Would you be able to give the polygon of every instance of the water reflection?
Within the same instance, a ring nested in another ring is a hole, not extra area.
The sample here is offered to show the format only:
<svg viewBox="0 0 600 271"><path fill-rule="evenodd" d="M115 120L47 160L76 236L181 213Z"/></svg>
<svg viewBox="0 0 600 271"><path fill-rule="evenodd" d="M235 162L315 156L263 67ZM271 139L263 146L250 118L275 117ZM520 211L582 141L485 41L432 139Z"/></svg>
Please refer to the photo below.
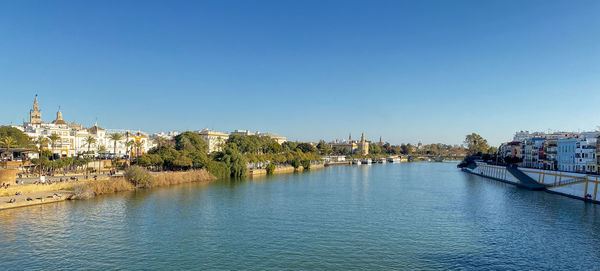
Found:
<svg viewBox="0 0 600 271"><path fill-rule="evenodd" d="M164 188L115 194L86 201L62 202L4 211L0 212L0 262L25 269L168 269L337 270L448 269L594 269L600 254L600 216L598 206L550 194L525 190L457 171L454 164L436 163L412 163L363 166L347 166L331 167L306 173L266 176L246 181L221 180L208 185L185 184Z"/></svg>

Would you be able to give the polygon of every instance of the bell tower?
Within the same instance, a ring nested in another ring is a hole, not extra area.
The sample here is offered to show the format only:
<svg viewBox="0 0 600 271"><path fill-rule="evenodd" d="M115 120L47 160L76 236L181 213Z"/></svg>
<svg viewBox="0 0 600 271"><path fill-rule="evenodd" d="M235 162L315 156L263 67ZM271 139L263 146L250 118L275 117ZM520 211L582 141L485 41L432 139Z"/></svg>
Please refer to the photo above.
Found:
<svg viewBox="0 0 600 271"><path fill-rule="evenodd" d="M30 124L41 124L42 122L41 115L41 111L39 110L39 106L37 96L38 96L36 93L35 97L33 107L30 111Z"/></svg>

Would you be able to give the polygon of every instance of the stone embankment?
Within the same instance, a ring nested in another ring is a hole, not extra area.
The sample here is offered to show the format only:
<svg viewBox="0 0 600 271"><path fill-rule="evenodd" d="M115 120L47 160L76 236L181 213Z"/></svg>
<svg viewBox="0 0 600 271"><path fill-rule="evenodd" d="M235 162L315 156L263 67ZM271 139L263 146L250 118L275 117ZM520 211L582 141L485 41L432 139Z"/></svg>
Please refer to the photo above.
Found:
<svg viewBox="0 0 600 271"><path fill-rule="evenodd" d="M296 171L295 167L289 166L282 166L280 167L276 167L273 173L274 174L279 174L292 173ZM250 177L262 176L267 175L267 173L266 169L249 169L247 172L247 176ZM310 169L311 170L321 169L324 168L324 164L320 163L322 164L311 164ZM301 165L297 170L299 172L304 171L304 169Z"/></svg>

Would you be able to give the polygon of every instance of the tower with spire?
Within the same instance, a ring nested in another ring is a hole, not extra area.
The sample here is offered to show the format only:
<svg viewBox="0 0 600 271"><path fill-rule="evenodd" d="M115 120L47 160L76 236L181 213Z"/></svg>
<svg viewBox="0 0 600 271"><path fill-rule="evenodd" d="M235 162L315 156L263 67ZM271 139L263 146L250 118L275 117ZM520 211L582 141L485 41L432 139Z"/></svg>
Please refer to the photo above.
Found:
<svg viewBox="0 0 600 271"><path fill-rule="evenodd" d="M33 107L30 111L30 119L29 123L32 124L41 124L42 122L41 116L41 112L39 109L38 99L37 96L38 96L36 93L35 97Z"/></svg>

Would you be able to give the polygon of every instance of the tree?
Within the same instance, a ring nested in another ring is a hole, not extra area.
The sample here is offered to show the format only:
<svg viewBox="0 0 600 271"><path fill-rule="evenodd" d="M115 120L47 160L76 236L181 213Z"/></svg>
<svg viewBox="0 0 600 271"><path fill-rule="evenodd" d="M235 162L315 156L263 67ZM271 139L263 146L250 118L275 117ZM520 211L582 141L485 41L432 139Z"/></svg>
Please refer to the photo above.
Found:
<svg viewBox="0 0 600 271"><path fill-rule="evenodd" d="M140 158L139 157L141 153L141 151L143 147L143 143L140 141L136 141L134 144L134 145L136 149L136 158Z"/></svg>
<svg viewBox="0 0 600 271"><path fill-rule="evenodd" d="M87 151L88 155L90 153L90 149L92 145L96 143L96 139L94 137L90 136L89 136L84 139L85 145L87 145Z"/></svg>
<svg viewBox="0 0 600 271"><path fill-rule="evenodd" d="M128 160L129 160L129 164L131 164L132 156L131 151L135 143L132 139L131 141L127 141L125 144L127 152Z"/></svg>
<svg viewBox="0 0 600 271"><path fill-rule="evenodd" d="M38 145L39 156L40 162L39 167L40 165L39 172L40 177L41 177L43 166L42 160L43 154L43 148L48 145L48 139L45 137L40 135L37 139L35 143Z"/></svg>
<svg viewBox="0 0 600 271"><path fill-rule="evenodd" d="M118 133L114 133L110 135L110 139L112 140L114 145L113 146L113 155L115 155L116 157L117 142L123 139L123 135Z"/></svg>
<svg viewBox="0 0 600 271"><path fill-rule="evenodd" d="M332 150L331 146L324 141L325 140L321 140L316 146L319 151L322 155L327 155L331 154L333 150Z"/></svg>
<svg viewBox="0 0 600 271"><path fill-rule="evenodd" d="M246 162L244 158L241 154L237 149L231 147L227 147L221 160L226 163L229 167L231 173L231 177L238 178L245 177L246 173Z"/></svg>
<svg viewBox="0 0 600 271"><path fill-rule="evenodd" d="M48 135L48 139L50 142L51 149L52 155L53 157L54 155L54 150L56 146L56 144L61 138L58 134L54 133L52 133L49 137ZM60 158L60 155L59 156Z"/></svg>
<svg viewBox="0 0 600 271"><path fill-rule="evenodd" d="M32 143L30 139L25 133L18 129L13 127L7 126L0 126L0 138L7 137L11 137L16 141L11 144L15 147L20 147L27 148L31 147Z"/></svg>
<svg viewBox="0 0 600 271"><path fill-rule="evenodd" d="M5 148L5 154L8 155L8 152L11 147L16 143L14 138L9 136L5 136L0 139L0 144L2 144ZM6 157L5 166L5 168L7 168L8 162L8 157Z"/></svg>
<svg viewBox="0 0 600 271"><path fill-rule="evenodd" d="M86 137L84 140L85 144L86 143L88 151L87 150L88 155L90 153L90 149L91 145L95 144L96 143L96 139L94 137L90 136ZM86 165L86 178L88 177L89 167L89 161Z"/></svg>
<svg viewBox="0 0 600 271"><path fill-rule="evenodd" d="M155 139L155 140L157 143L158 147L160 147L164 145L166 141L167 141L165 137L159 136L158 135Z"/></svg>
<svg viewBox="0 0 600 271"><path fill-rule="evenodd" d="M414 147L409 143L410 144L403 144L401 145L401 149L402 153L408 155L412 154L413 150Z"/></svg>
<svg viewBox="0 0 600 271"><path fill-rule="evenodd" d="M469 135L466 135L465 140L464 142L467 147L468 156L469 155L474 155L486 153L487 150L488 152L489 146L486 139L475 133L473 133Z"/></svg>
<svg viewBox="0 0 600 271"><path fill-rule="evenodd" d="M98 148L98 153L99 155L104 154L108 151L107 150L105 146L104 145L100 145Z"/></svg>
<svg viewBox="0 0 600 271"><path fill-rule="evenodd" d="M184 150L192 152L195 151L208 152L208 146L204 140L196 133L188 131L175 136L175 148L178 150Z"/></svg>
<svg viewBox="0 0 600 271"><path fill-rule="evenodd" d="M299 143L296 147L296 149L298 149L302 151L304 153L310 153L317 152L317 148L316 148L312 145L309 143Z"/></svg>
<svg viewBox="0 0 600 271"><path fill-rule="evenodd" d="M369 143L369 153L373 154L377 155L375 154L380 154L382 151L381 147L377 144Z"/></svg>
<svg viewBox="0 0 600 271"><path fill-rule="evenodd" d="M266 167L266 171L267 175L273 175L276 168L276 167L273 163L269 163Z"/></svg>

